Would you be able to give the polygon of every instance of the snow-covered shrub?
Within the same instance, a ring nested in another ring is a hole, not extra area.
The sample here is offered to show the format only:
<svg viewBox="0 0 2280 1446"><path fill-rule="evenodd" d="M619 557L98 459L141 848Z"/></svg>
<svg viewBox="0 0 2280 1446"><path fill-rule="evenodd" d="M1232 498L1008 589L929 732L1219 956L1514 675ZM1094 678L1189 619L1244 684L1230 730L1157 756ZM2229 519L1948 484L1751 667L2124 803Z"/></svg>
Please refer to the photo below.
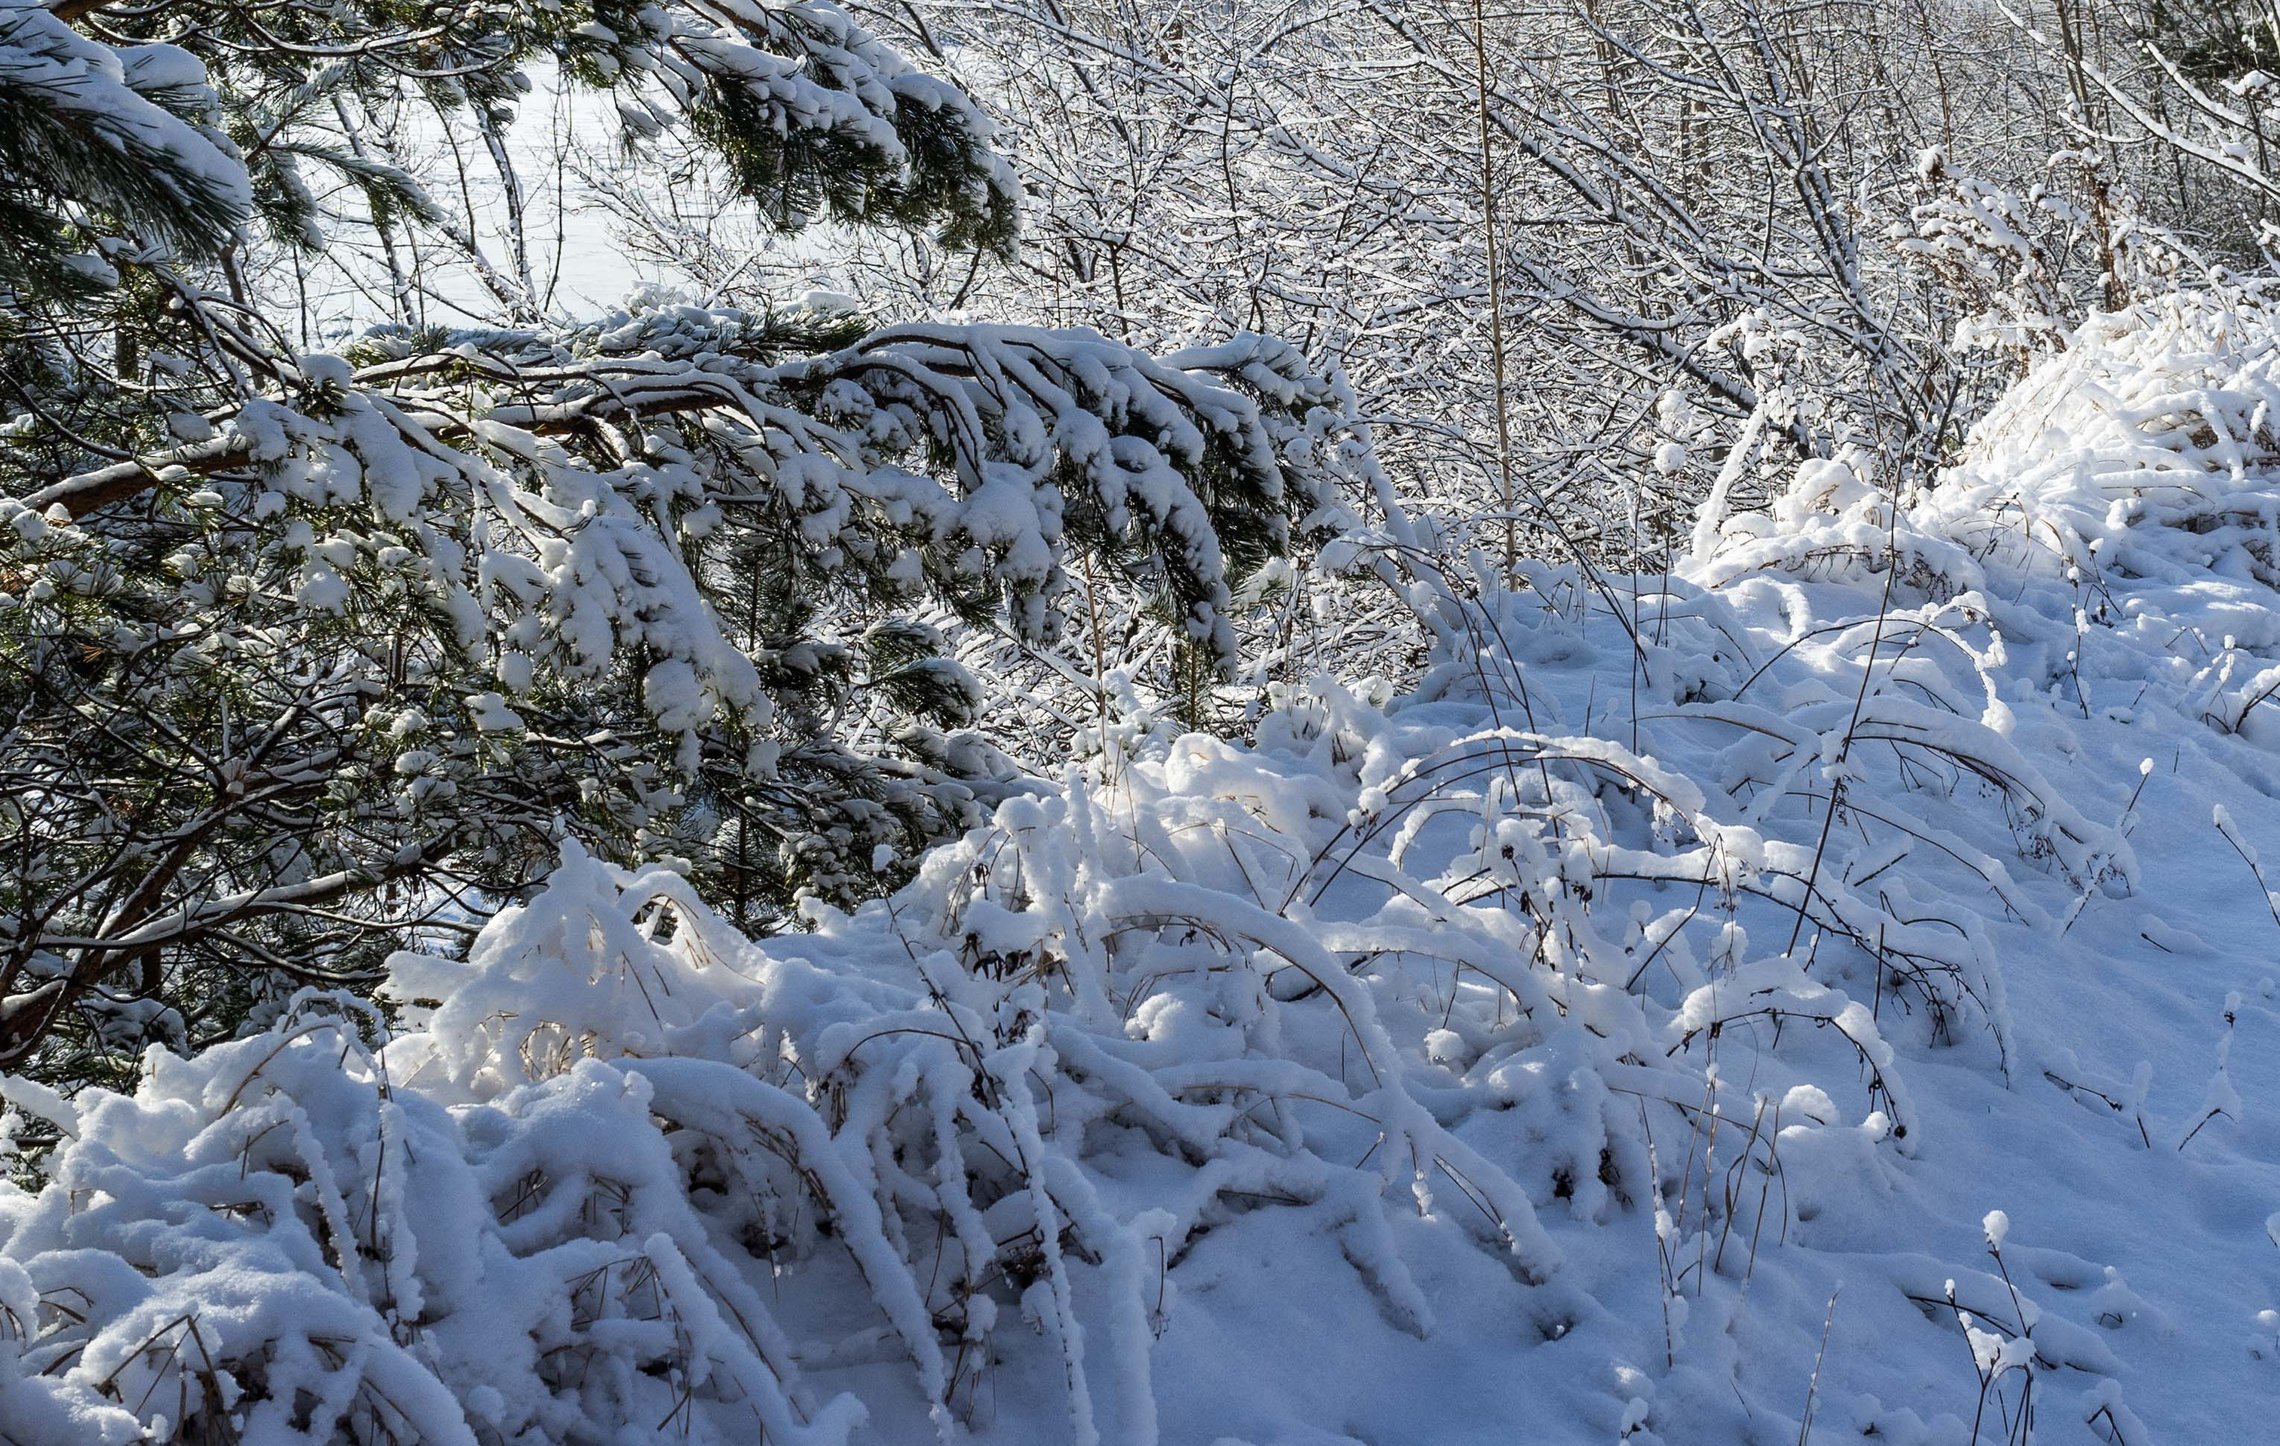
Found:
<svg viewBox="0 0 2280 1446"><path fill-rule="evenodd" d="M851 917L820 910L814 934L752 943L721 923L671 871L628 874L573 852L538 898L493 920L465 963L400 954L389 985L413 1027L374 1050L363 1019L313 999L267 1033L186 1060L157 1055L134 1094L19 1100L65 1130L40 1192L8 1197L0 1256L28 1272L26 1376L61 1432L294 1428L324 1436L533 1441L627 1426L721 1439L837 1440L861 1409L805 1389L787 1325L888 1339L938 1421L964 1415L1008 1325L1026 1320L1059 1359L1072 1439L1150 1438L1149 1344L1177 1303L1178 1264L1201 1234L1262 1208L1336 1240L1403 1329L1429 1333L1436 1315L1387 1226L1404 1209L1536 1285L1562 1270L1540 1214L1602 1224L1652 1207L1672 1258L1733 1229L1759 1194L1692 1187L1691 1121L1751 1107L1714 1084L1719 1039L1790 1031L1793 1110L1734 1124L1751 1177L1773 1178L1776 1136L1838 1127L1833 1094L1861 1081L1859 1150L1908 1134L1906 1089L1868 1008L1746 937L1737 908L1805 899L1806 851L1714 817L1701 788L1624 748L1585 736L1471 725L1448 703L1383 712L1327 681L1266 720L1255 751L1195 736L1118 774L1001 804L994 825L930 857L911 890ZM1862 905L1825 880L1806 909L1832 931ZM1891 956L1977 961L1893 935ZM1659 888L1688 896L1669 910L1642 906Z"/></svg>

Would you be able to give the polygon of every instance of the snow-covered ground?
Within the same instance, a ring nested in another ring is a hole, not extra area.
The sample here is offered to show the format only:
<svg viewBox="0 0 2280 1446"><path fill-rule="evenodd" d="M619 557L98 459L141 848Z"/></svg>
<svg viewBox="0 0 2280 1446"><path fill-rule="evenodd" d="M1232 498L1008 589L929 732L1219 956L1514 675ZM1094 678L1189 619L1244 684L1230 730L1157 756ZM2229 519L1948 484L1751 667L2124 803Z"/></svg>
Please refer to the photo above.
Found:
<svg viewBox="0 0 2280 1446"><path fill-rule="evenodd" d="M1434 669L1402 694L1328 680L1286 697L1250 747L1190 736L1004 805L994 826L937 852L901 897L782 939L738 938L663 870L631 879L573 854L543 897L491 925L469 965L399 958L400 1033L318 999L266 1034L183 1060L156 1055L137 1094L59 1101L10 1082L12 1109L64 1127L44 1189L0 1189L0 1439L30 1443L157 1439L508 1441L1152 1441L1204 1443L2222 1441L2259 1439L2280 1396L2280 897L2280 417L2280 326L2249 297L2193 300L2096 325L2009 396L1954 474L1897 508L1840 462L1810 465L1770 515L1709 519L1698 556L1671 576L1592 580L1547 564L1506 593L1359 539L1344 560L1403 588Z"/></svg>

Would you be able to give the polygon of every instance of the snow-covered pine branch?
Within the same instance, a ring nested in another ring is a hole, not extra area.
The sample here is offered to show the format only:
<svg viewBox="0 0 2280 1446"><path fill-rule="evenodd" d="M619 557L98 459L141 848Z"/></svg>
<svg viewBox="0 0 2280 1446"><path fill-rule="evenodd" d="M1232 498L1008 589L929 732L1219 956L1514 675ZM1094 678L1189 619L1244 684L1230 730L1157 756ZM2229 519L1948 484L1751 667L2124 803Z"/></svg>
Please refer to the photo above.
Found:
<svg viewBox="0 0 2280 1446"><path fill-rule="evenodd" d="M839 309L784 302L748 311L657 302L589 321L549 321L355 116L413 93L444 114L501 105L545 56L716 150L734 183L786 230L821 219L932 228L940 245L1009 247L1014 193L990 124L951 82L916 70L831 4L705 3L590 14L475 6L418 28L366 7L215 8L172 49L124 43L166 23L166 6L86 15L108 46L31 16L91 76L146 80L239 139L177 162L141 155L153 185L221 175L239 200L206 209L232 242L219 266L163 250L105 252L128 262L89 302L17 293L27 356L6 468L9 733L0 771L39 850L7 873L11 931L0 957L0 1058L19 1066L66 1034L63 1072L100 1073L146 1040L206 1040L276 1006L293 985L368 982L390 929L459 928L543 875L564 837L625 861L676 858L746 927L777 919L796 893L872 895L1022 782L988 738L991 696L956 656L968 634L1051 648L1087 603L1078 579L1113 579L1206 680L1230 672L1253 576L1341 516L1335 493L1354 446L1347 396L1287 345L1251 334L1159 359L1083 329L868 323ZM289 319L264 309L260 266L333 242L347 218L294 211L289 167L349 168L386 247L441 232L498 290L500 327L382 326L327 353L288 342ZM115 112L184 147L199 135L123 89ZM408 66L461 68L406 90Z"/></svg>

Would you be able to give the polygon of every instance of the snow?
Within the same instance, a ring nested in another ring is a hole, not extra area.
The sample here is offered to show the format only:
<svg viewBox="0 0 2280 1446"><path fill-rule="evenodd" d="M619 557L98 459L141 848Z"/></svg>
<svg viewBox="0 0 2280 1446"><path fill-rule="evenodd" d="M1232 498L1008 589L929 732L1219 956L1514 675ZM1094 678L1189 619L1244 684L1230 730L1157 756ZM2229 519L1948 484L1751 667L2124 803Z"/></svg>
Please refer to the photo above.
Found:
<svg viewBox="0 0 2280 1446"><path fill-rule="evenodd" d="M1248 746L1198 735L1143 744L1002 803L987 826L930 854L904 893L851 915L813 904L809 932L746 939L664 866L629 873L569 847L543 893L491 919L464 962L407 952L390 962L390 1021L355 1001L308 993L267 1031L185 1059L153 1049L133 1090L60 1099L22 1080L0 1082L12 1118L54 1124L44 1183L0 1186L0 1422L20 1442L130 1441L199 1419L248 1439L499 1441L1731 1442L1810 1439L1961 1443L2008 1433L2031 1399L2038 1441L2231 1440L2280 1383L2280 1030L2269 961L2280 929L2259 859L2280 835L2271 668L2280 667L2280 456L2264 433L2280 331L2253 293L2184 300L2097 323L2014 389L1940 486L1895 501L1846 460L1809 464L1769 513L1734 512L1721 484L1672 576L1641 577L1632 618L1563 564L1530 564L1526 590L1454 588L1390 535L1346 539L1355 588L1397 580L1431 665L1403 694L1323 678L1285 693ZM678 569L607 477L546 467L541 439L503 427L449 476L391 452L352 404L323 439L297 414L250 406L227 423L259 457L301 463L331 440L371 487L466 486L531 540L485 554L473 586L529 649L652 648L644 698L667 728L752 697ZM1009 461L954 506L911 485L902 499L1045 588L1053 563L1018 555L1055 525L1038 479L1047 434L1203 555L1178 463L1235 395L1106 358L1065 334L995 336L1023 386L1117 398L1160 439L1146 455L1075 436L1079 407L1010 411ZM882 401L954 360L941 337L913 329L838 367ZM322 607L340 545L309 527L304 601ZM779 479L789 489L898 488L818 466ZM479 727L514 726L505 693L481 694ZM1288 382L1267 348L1217 358ZM531 677L520 647L499 654L508 694ZM405 719L407 787L432 763Z"/></svg>
<svg viewBox="0 0 2280 1446"><path fill-rule="evenodd" d="M245 218L252 210L252 188L241 160L224 141L181 118L175 111L210 108L216 102L200 62L176 46L156 45L116 49L83 36L39 4L8 0L0 5L0 76L16 95L38 95L40 105L68 118L107 147L138 163L152 165L186 205L211 207L226 233L228 222ZM93 266L108 268L99 258L89 258Z"/></svg>

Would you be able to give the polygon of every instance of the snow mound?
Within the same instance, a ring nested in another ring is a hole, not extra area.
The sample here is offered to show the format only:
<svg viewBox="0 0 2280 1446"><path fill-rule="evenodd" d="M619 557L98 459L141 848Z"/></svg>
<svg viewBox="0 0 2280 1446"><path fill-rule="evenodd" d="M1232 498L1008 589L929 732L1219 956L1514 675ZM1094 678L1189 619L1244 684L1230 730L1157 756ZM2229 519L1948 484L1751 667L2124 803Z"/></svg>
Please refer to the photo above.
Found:
<svg viewBox="0 0 2280 1446"><path fill-rule="evenodd" d="M2280 584L2273 544L2280 489L2280 336L2272 301L2259 291L2187 291L2087 323L2068 349L2039 363L1979 423L1963 465L1942 484L1939 511L1953 518L1977 511L2000 516L2014 503L2030 540L2077 564L2096 546L2106 564L2149 577L2202 569L2246 573L2269 585Z"/></svg>

